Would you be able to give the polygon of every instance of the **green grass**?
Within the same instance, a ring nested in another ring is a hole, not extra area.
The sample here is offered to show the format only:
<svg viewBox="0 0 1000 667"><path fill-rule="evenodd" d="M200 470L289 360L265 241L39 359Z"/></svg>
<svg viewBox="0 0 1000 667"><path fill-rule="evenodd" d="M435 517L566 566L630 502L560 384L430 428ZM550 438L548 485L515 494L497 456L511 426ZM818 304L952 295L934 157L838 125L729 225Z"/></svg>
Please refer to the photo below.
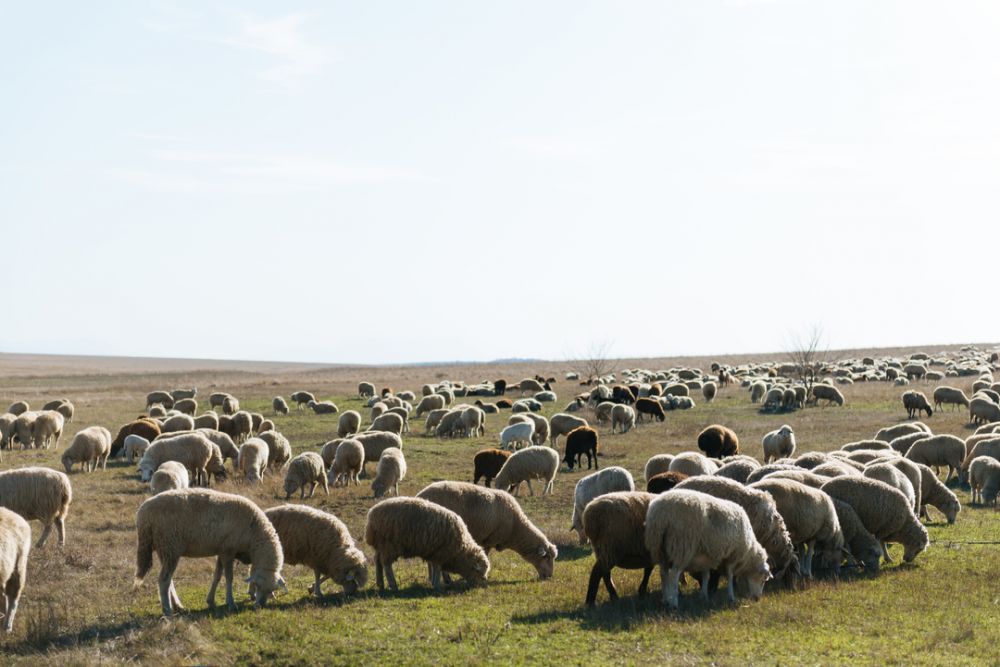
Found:
<svg viewBox="0 0 1000 667"><path fill-rule="evenodd" d="M586 472L560 470L552 497L521 497L526 512L561 548L554 578L539 582L533 568L509 552L495 553L488 587L433 595L422 562L405 561L396 566L401 590L396 596L375 593L373 568L368 589L346 600L328 583L329 598L318 602L306 596L312 574L301 566L285 568L290 591L264 611L243 603L237 613L206 610L205 597L212 569L211 559L183 559L175 581L188 613L174 623L161 622L155 582L158 565L141 588L133 590L135 510L147 494L131 467L116 463L93 475L73 473L74 494L65 549L51 545L32 554L28 583L13 635L0 640L6 663L65 664L132 661L147 664L355 664L371 660L390 664L587 663L845 664L996 664L996 620L1000 615L998 546L961 543L997 540L1000 517L993 509L965 507L954 525L929 523L932 546L911 565L888 565L877 578L851 577L770 593L757 603L727 604L722 593L703 605L690 587L682 592L681 613L665 613L654 594L637 599L638 572L615 571L622 599L610 605L602 588L596 610L582 605L592 557L569 530L573 485ZM794 426L801 451L833 449L901 420L900 389L885 385L857 385L845 388L847 408L813 408L787 415L761 415L740 388L726 388L715 402L690 411L669 413L667 423L644 425L623 437L602 432L603 465L621 465L632 471L640 487L642 466L650 454L694 449L696 433L711 422L734 427L746 453L760 456L760 436L785 422ZM45 397L68 395L78 406L60 449L80 427L98 423L113 429L139 412L147 389L189 385L190 375L146 377L120 376L15 379L0 401L24 398L40 405ZM403 441L410 472L400 491L410 496L434 480L471 478L473 453L493 444L510 413L488 417L486 438L443 441L422 436L422 423ZM217 383L239 395L244 408L270 413L270 397L304 387L336 401L341 409L359 409L360 401L347 397L349 383L314 373L295 378L231 374ZM274 420L298 452L313 448L335 435L336 416L319 416L294 412ZM307 503L336 513L360 539L371 498L367 484L316 496ZM218 488L247 495L265 507L284 503L280 477L271 476L258 488L229 481ZM59 451L4 452L3 467L37 464L58 467ZM968 435L965 412L944 412L927 420L935 431ZM545 408L549 416L567 403L576 387L559 383L560 401ZM419 390L420 380L406 376L392 386ZM206 401L212 376L200 375L196 380ZM659 591L659 576L654 573L651 589Z"/></svg>

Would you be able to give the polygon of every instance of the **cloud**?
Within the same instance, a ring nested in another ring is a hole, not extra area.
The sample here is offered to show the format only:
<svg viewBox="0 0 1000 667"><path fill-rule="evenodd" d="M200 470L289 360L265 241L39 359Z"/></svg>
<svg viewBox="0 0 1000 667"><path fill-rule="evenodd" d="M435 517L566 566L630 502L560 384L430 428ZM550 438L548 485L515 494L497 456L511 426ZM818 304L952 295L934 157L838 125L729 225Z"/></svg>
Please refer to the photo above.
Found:
<svg viewBox="0 0 1000 667"><path fill-rule="evenodd" d="M301 30L307 19L304 14L294 13L273 19L262 19L243 17L240 21L240 30L236 36L223 38L217 41L225 45L255 51L272 57L280 62L258 71L258 76L265 81L288 87L296 86L303 78L316 74L331 60L325 47L312 43Z"/></svg>

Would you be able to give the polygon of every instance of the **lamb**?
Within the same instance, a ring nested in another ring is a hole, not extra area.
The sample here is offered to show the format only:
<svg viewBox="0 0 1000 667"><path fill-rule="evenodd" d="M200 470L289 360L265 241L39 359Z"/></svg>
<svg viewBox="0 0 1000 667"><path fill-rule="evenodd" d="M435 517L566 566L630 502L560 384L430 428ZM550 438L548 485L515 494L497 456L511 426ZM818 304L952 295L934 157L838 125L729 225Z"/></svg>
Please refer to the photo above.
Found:
<svg viewBox="0 0 1000 667"><path fill-rule="evenodd" d="M962 406L968 408L970 403L969 399L961 389L955 387L945 386L938 386L933 392L932 396L936 409L940 410L942 405L948 404L958 406Z"/></svg>
<svg viewBox="0 0 1000 667"><path fill-rule="evenodd" d="M739 453L739 441L737 435L729 428L716 424L706 428L698 435L698 448L710 458L719 459Z"/></svg>
<svg viewBox="0 0 1000 667"><path fill-rule="evenodd" d="M307 407L311 408L315 414L319 415L328 414L336 414L340 409L331 401L321 401L319 402L312 400L307 403Z"/></svg>
<svg viewBox="0 0 1000 667"><path fill-rule="evenodd" d="M963 440L955 436L947 434L941 434L918 440L911 445L905 456L908 460L934 467L948 465L948 473L945 480L946 484L953 474L958 475L966 455L966 446Z"/></svg>
<svg viewBox="0 0 1000 667"><path fill-rule="evenodd" d="M577 532L580 545L586 544L587 540L583 525L583 514L586 507L593 499L608 493L620 491L635 491L635 485L631 474L624 468L613 466L604 470L593 473L582 478L577 482L574 492L574 503L571 520L571 528Z"/></svg>
<svg viewBox="0 0 1000 667"><path fill-rule="evenodd" d="M803 574L809 578L813 576L812 563L818 550L822 560L834 563L835 572L839 571L840 555L844 545L844 537L835 508L831 499L826 493L790 479L773 479L769 478L753 484L750 488L764 491L771 495L786 525L792 543L799 546L801 553L800 561Z"/></svg>
<svg viewBox="0 0 1000 667"><path fill-rule="evenodd" d="M153 391L147 394L145 407L148 409L151 406L155 404L161 404L167 409L171 409L175 401L168 391Z"/></svg>
<svg viewBox="0 0 1000 667"><path fill-rule="evenodd" d="M269 456L269 448L267 443L259 438L250 438L240 446L237 462L237 470L243 474L247 481L251 484L261 482L266 469Z"/></svg>
<svg viewBox="0 0 1000 667"><path fill-rule="evenodd" d="M216 568L206 601L211 609L215 606L215 591L224 571L226 578L226 602L229 609L236 610L232 592L233 566L237 556L251 565L248 581L254 593L256 606L263 607L275 590L286 587L281 575L283 555L278 536L266 515L251 501L241 496L205 489L184 489L165 492L147 499L136 513L137 542L135 580L137 588L152 567L154 551L160 560L159 590L161 605L165 618L183 609L173 584L173 575L181 556L197 557L216 556ZM224 526L226 530L208 530L207 526Z"/></svg>
<svg viewBox="0 0 1000 667"><path fill-rule="evenodd" d="M194 429L194 419L187 415L178 414L170 417L163 422L161 426L161 433L167 433L185 431L190 431Z"/></svg>
<svg viewBox="0 0 1000 667"><path fill-rule="evenodd" d="M700 492L736 503L742 507L747 514L756 538L768 554L769 564L777 579L781 579L787 574L791 576L799 572L799 567L792 542L784 521L772 497L766 493L743 485L735 481L723 478L702 476L684 479L674 488Z"/></svg>
<svg viewBox="0 0 1000 667"><path fill-rule="evenodd" d="M669 471L676 472L680 472L690 476L705 475L714 475L719 466L712 460L696 452L682 452L674 457L669 466Z"/></svg>
<svg viewBox="0 0 1000 667"><path fill-rule="evenodd" d="M462 518L474 540L482 547L487 555L491 549L511 549L534 567L542 580L550 578L554 570L554 562L558 555L557 547L528 518L514 498L504 491L477 486L466 482L440 481L429 485L418 493L416 497L432 502L456 513Z"/></svg>
<svg viewBox="0 0 1000 667"><path fill-rule="evenodd" d="M148 482L157 468L168 459L178 461L186 467L195 483L201 485L210 485L209 472L224 471L223 462L218 448L201 432L191 432L170 436L153 442L140 460L139 467L142 481Z"/></svg>
<svg viewBox="0 0 1000 667"><path fill-rule="evenodd" d="M485 585L490 569L490 562L482 547L477 544L460 516L451 510L421 498L399 497L380 501L369 510L365 530L365 540L375 550L376 582L380 591L384 590L384 575L392 592L398 589L392 565L399 558L421 557L428 562L431 572L431 581L435 591L441 591L442 572L451 572L463 577L472 585Z"/></svg>
<svg viewBox="0 0 1000 667"><path fill-rule="evenodd" d="M611 432L614 433L617 427L622 434L626 433L634 427L636 422L636 414L633 408L630 406L618 404L613 404L610 414L611 424Z"/></svg>
<svg viewBox="0 0 1000 667"><path fill-rule="evenodd" d="M644 473L643 478L648 481L654 476L661 473L668 472L670 464L675 455L667 454L659 454L653 456L648 459L644 467Z"/></svg>
<svg viewBox="0 0 1000 667"><path fill-rule="evenodd" d="M518 443L522 443L526 446L533 445L534 428L534 423L519 422L505 427L500 434L500 448L506 450L515 449Z"/></svg>
<svg viewBox="0 0 1000 667"><path fill-rule="evenodd" d="M598 441L599 437L597 431L589 427L579 427L569 432L566 436L566 447L564 460L571 471L575 464L582 468L582 456L586 455L588 462L588 471L591 467L591 462L593 458L594 470L599 469L598 454Z"/></svg>
<svg viewBox="0 0 1000 667"><path fill-rule="evenodd" d="M272 400L272 409L275 414L287 415L289 411L289 407L287 403L282 396L275 396Z"/></svg>
<svg viewBox="0 0 1000 667"><path fill-rule="evenodd" d="M322 597L321 583L330 580L342 587L345 595L350 595L366 585L368 574L366 556L357 546L346 525L334 515L311 507L291 504L270 508L264 512L279 537L286 565L302 564L313 569L315 582L308 589L317 599Z"/></svg>
<svg viewBox="0 0 1000 667"><path fill-rule="evenodd" d="M153 420L148 418L139 418L122 426L111 444L110 456L117 457L124 446L126 437L130 435L139 435L151 442L161 433L160 424Z"/></svg>
<svg viewBox="0 0 1000 667"><path fill-rule="evenodd" d="M553 449L542 446L534 446L517 451L506 461L495 479L496 488L505 490L517 496L522 482L526 480L530 495L533 495L531 479L539 479L545 482L542 495L551 494L559 464L559 454Z"/></svg>
<svg viewBox="0 0 1000 667"><path fill-rule="evenodd" d="M306 405L311 402L315 402L316 398L312 393L305 391L296 391L290 395L290 400L296 403L298 411L300 410Z"/></svg>
<svg viewBox="0 0 1000 667"><path fill-rule="evenodd" d="M643 577L639 589L640 596L646 593L649 578L655 564L645 544L645 529L647 510L655 494L633 491L629 492L614 492L599 496L585 506L583 517L584 534L592 545L595 561L590 574L586 599L587 606L594 606L600 582L603 581L612 602L618 598L617 590L611 577L612 568L643 569Z"/></svg>
<svg viewBox="0 0 1000 667"><path fill-rule="evenodd" d="M125 438L125 446L123 449L123 456L130 465L134 464L136 458L141 458L151 443L145 438L138 435L130 435Z"/></svg>
<svg viewBox="0 0 1000 667"><path fill-rule="evenodd" d="M974 396L971 400L969 405L970 419L973 423L983 423L996 422L1000 421L1000 406L988 399L980 396Z"/></svg>
<svg viewBox="0 0 1000 667"><path fill-rule="evenodd" d="M341 482L346 486L352 482L356 485L360 484L359 479L365 460L364 446L357 439L345 439L336 446L333 456L329 461L325 446L321 455L325 465L329 465L328 482L335 486Z"/></svg>
<svg viewBox="0 0 1000 667"><path fill-rule="evenodd" d="M52 445L58 447L59 439L62 433L65 419L61 413L53 410L46 410L39 413L35 421L33 434L35 447L48 449ZM109 447L110 445L110 433L109 435Z"/></svg>
<svg viewBox="0 0 1000 667"><path fill-rule="evenodd" d="M367 431L373 432L377 431L388 432L399 435L403 432L404 420L398 414L386 412L374 420Z"/></svg>
<svg viewBox="0 0 1000 667"><path fill-rule="evenodd" d="M47 540L53 526L57 529L59 547L65 545L65 521L72 498L72 491L69 477L61 472L41 467L27 467L0 472L0 507L4 507L18 514L26 520L38 520L42 522L44 529L35 547L42 548Z"/></svg>
<svg viewBox="0 0 1000 667"><path fill-rule="evenodd" d="M926 397L922 392L911 390L902 394L902 400L904 408L908 413L908 418L912 419L922 411L926 411L929 418L933 412Z"/></svg>
<svg viewBox="0 0 1000 667"><path fill-rule="evenodd" d="M185 489L189 487L189 476L186 468L181 463L174 461L166 461L157 468L150 480L150 490L153 495L166 491L176 489Z"/></svg>
<svg viewBox="0 0 1000 667"><path fill-rule="evenodd" d="M197 401L193 398L183 398L175 402L173 409L179 412L193 417L193 416L197 411Z"/></svg>
<svg viewBox="0 0 1000 667"><path fill-rule="evenodd" d="M949 524L954 524L961 509L961 504L955 494L949 489L944 484L928 466L921 464L915 464L921 474L921 503L920 516L930 518L926 507L930 505L936 508L944 514Z"/></svg>
<svg viewBox="0 0 1000 667"><path fill-rule="evenodd" d="M793 456L796 448L795 436L792 429L789 425L785 424L778 429L770 432L765 435L762 440L762 446L764 457L764 462L769 463L776 459Z"/></svg>
<svg viewBox="0 0 1000 667"><path fill-rule="evenodd" d="M812 386L812 390L813 402L818 405L820 400L825 400L827 405L836 404L843 407L845 400L843 394L836 388L830 385L819 383Z"/></svg>
<svg viewBox="0 0 1000 667"><path fill-rule="evenodd" d="M645 527L645 544L653 562L659 564L662 582L663 604L674 609L678 607L678 587L680 575L687 570L702 572L702 597L707 599L709 578L712 570L723 570L727 576L729 601L735 602L734 578L738 577L748 584L750 597L757 600L762 593L765 582L771 578L765 550L756 540L746 513L738 504L695 491L676 489L650 500Z"/></svg>
<svg viewBox="0 0 1000 667"><path fill-rule="evenodd" d="M20 598L27 579L27 566L31 545L31 529L26 520L8 509L0 508L0 611L4 618L4 631L11 634Z"/></svg>
<svg viewBox="0 0 1000 667"><path fill-rule="evenodd" d="M309 497L312 498L317 486L321 483L327 496L329 491L326 473L323 460L320 455L314 452L304 452L291 459L286 472L284 482L284 488L287 501L296 490L300 490L300 499L305 499L305 487L310 485Z"/></svg>
<svg viewBox="0 0 1000 667"><path fill-rule="evenodd" d="M376 469L376 475L371 485L375 499L386 495L391 489L392 495L398 495L398 484L406 476L407 466L402 450L394 447L389 447L382 451Z"/></svg>
<svg viewBox="0 0 1000 667"><path fill-rule="evenodd" d="M587 420L567 413L558 413L549 418L549 425L550 429L549 438L552 447L557 447L557 438L561 435L565 435L577 428L582 427L589 426Z"/></svg>
<svg viewBox="0 0 1000 667"><path fill-rule="evenodd" d="M480 478L484 478L484 485L488 487L499 472L503 465L510 456L510 452L499 449L486 449L478 451L474 457L474 475L473 484L478 484Z"/></svg>
<svg viewBox="0 0 1000 667"><path fill-rule="evenodd" d="M714 475L736 481L742 484L745 484L751 473L761 466L758 462L750 457L739 456L731 458L715 471Z"/></svg>
<svg viewBox="0 0 1000 667"><path fill-rule="evenodd" d="M865 477L846 476L832 479L821 488L825 493L850 505L858 515L867 530L883 544L883 554L888 558L888 553L884 547L886 542L898 542L904 545L904 562L910 562L926 548L929 542L927 531L920 523L903 493L883 482Z"/></svg>
<svg viewBox="0 0 1000 667"><path fill-rule="evenodd" d="M988 456L979 456L971 461L969 468L969 479L971 486L972 503L996 505L997 496L1000 491L1000 461Z"/></svg>
<svg viewBox="0 0 1000 667"><path fill-rule="evenodd" d="M61 459L68 475L72 470L74 463L82 463L85 472L92 472L96 470L99 464L105 470L111 447L111 434L106 428L98 426L91 426L80 431L76 434L64 453Z"/></svg>
<svg viewBox="0 0 1000 667"><path fill-rule="evenodd" d="M929 435L931 434L931 430L924 423L919 422L904 423L889 427L882 428L875 434L874 439L883 441L888 443L901 436L920 431L922 431Z"/></svg>
<svg viewBox="0 0 1000 667"><path fill-rule="evenodd" d="M919 511L919 497L916 493L911 483L904 474L889 463L885 462L877 462L866 466L863 476L881 481L902 492L907 498L916 515Z"/></svg>
<svg viewBox="0 0 1000 667"><path fill-rule="evenodd" d="M292 452L290 444L287 438L277 431L268 431L255 436L266 443L268 447L268 467L272 469L281 469L291 458Z"/></svg>

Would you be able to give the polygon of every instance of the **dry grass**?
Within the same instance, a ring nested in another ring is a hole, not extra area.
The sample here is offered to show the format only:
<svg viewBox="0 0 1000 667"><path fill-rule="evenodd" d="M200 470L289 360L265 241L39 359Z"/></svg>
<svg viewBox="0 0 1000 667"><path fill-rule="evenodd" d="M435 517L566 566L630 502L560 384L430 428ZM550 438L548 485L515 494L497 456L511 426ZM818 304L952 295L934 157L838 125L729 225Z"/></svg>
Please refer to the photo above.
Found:
<svg viewBox="0 0 1000 667"><path fill-rule="evenodd" d="M167 625L159 620L154 571L142 588L133 591L134 514L147 492L131 468L116 463L92 475L73 473L74 494L65 549L51 545L32 554L27 588L14 634L2 640L7 662L85 664L100 662L265 664L357 663L367 658L402 663L568 662L787 663L985 663L995 660L997 546L948 545L944 542L995 539L1000 522L995 511L966 507L955 526L930 524L933 546L910 567L892 566L879 578L817 583L803 590L769 595L758 604L729 608L718 598L708 607L682 596L682 614L664 615L653 596L635 599L636 575L616 575L625 596L619 603L585 611L583 601L591 561L589 549L577 547L569 528L573 485L585 472L559 471L553 496L522 499L526 512L561 548L554 579L539 583L532 568L507 552L496 554L488 588L431 596L423 566L410 562L399 568L401 594L382 597L369 590L345 602L338 594L318 603L306 598L310 574L299 566L286 571L291 593L261 612L244 607L236 614L206 611L204 599L213 564L207 559L182 561L177 578L179 594L191 612L182 620ZM203 400L216 387L236 393L244 407L270 414L270 397L305 388L335 400L342 410L361 406L352 396L358 379L414 391L433 379L519 378L536 371L561 377L562 365L331 369L265 368L263 373L226 368L138 375L125 368L59 374L51 363L43 373L21 368L0 391L0 404L23 398L37 404L65 395L76 402L77 414L60 445L65 446L78 429L97 423L113 429L141 411L145 392L155 388L197 385ZM602 432L603 465L623 465L641 482L642 465L651 454L695 448L695 436L707 423L724 423L739 432L744 451L760 456L760 436L786 422L794 426L802 451L833 449L904 418L897 387L881 384L846 387L847 408L809 409L788 415L760 415L740 388L723 389L715 403L668 415L667 423L645 425L622 437ZM470 478L473 452L493 444L509 413L489 417L484 439L441 441L414 433L404 440L410 475L400 486L410 496L433 480ZM358 538L372 500L367 486L320 493L308 503L338 514ZM335 436L336 418L294 412L274 420L299 452ZM221 489L246 494L265 507L282 503L281 480L272 476L256 489L228 481ZM59 468L57 451L5 452L3 466L46 465ZM936 432L968 434L965 412L944 412L928 420ZM545 407L549 416L567 403L578 388L559 382L560 402ZM666 368L679 360L657 360L644 366Z"/></svg>

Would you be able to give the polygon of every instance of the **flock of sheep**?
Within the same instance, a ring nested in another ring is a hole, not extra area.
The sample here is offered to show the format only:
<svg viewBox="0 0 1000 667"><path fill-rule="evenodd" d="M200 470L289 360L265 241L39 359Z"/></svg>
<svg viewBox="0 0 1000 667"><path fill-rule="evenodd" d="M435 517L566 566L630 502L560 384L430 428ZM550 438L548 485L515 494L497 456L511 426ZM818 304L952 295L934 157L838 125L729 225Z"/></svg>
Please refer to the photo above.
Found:
<svg viewBox="0 0 1000 667"><path fill-rule="evenodd" d="M233 476L252 485L269 473L283 475L286 500L361 482L367 463L376 464L370 486L377 501L369 510L363 540L372 549L378 590L398 588L392 565L400 558L424 558L432 586L438 591L455 574L478 586L488 581L491 549L511 549L534 567L542 580L552 576L559 549L527 516L517 500L522 483L540 482L542 495L550 494L561 464L595 470L577 482L569 518L581 544L590 544L595 558L584 601L594 605L601 582L613 600L618 593L611 575L614 568L643 569L641 593L658 565L664 605L679 607L679 582L687 573L699 580L703 598L725 578L730 601L739 593L757 599L771 579L782 585L854 567L876 574L892 543L902 544L904 562L912 561L929 545L922 521L931 506L955 523L962 505L946 483L970 484L973 502L995 504L1000 485L1000 387L991 376L996 357L969 347L956 357L849 360L820 368L823 379L810 385L796 380L802 369L777 364L715 365L707 372L686 368L657 371L634 369L585 382L563 411L547 418L540 413L543 403L557 401L552 378L527 378L514 385L501 380L474 385L452 382L424 385L419 393L358 385L369 415L344 410L303 390L290 395L291 402L322 415L337 414L336 438L298 456L270 418L241 409L238 398L221 392L209 396L210 411L199 415L196 389L150 392L143 415L112 431L96 424L79 430L62 453L63 472L37 466L0 471L0 579L5 627L10 632L25 579L31 536L26 520L39 520L45 527L35 548L43 548L54 526L63 545L74 466L91 473L116 456L138 465L138 477L153 493L137 512L136 583L141 582L159 557L159 599L166 618L182 608L172 578L182 557L216 557L216 567L207 598L209 606L224 575L227 607L234 608L233 573L236 560L249 565L248 591L258 606L284 587L283 564L302 564L314 570L313 596L328 579L350 594L368 585L368 561L343 522L333 514L296 503L263 510L244 496L211 490L211 481ZM762 461L741 451L738 434L723 425L709 425L697 436L697 450L652 456L643 469L646 491L638 490L631 472L618 466L600 468L600 424L625 434L645 420L664 421L669 410L694 408L694 390L710 403L722 387L738 384L767 409L794 410L819 401L845 405L836 385L867 381L909 382L975 375L971 398L952 386L933 390L934 409L921 391L907 389L901 398L910 417L949 405L968 407L972 422L983 422L969 438L933 433L925 423L912 421L881 429L870 439L845 444L838 451L798 453L793 427L785 424L762 438ZM412 419L424 419L424 434L446 439L484 436L486 415L509 409L512 413L495 446L472 456L472 482L443 481L430 484L413 497L398 496L398 485L408 472L402 444ZM74 404L62 398L33 413L26 402L14 403L0 419L3 450L57 447L66 422L74 418ZM275 418L290 411L283 397L273 398Z"/></svg>

